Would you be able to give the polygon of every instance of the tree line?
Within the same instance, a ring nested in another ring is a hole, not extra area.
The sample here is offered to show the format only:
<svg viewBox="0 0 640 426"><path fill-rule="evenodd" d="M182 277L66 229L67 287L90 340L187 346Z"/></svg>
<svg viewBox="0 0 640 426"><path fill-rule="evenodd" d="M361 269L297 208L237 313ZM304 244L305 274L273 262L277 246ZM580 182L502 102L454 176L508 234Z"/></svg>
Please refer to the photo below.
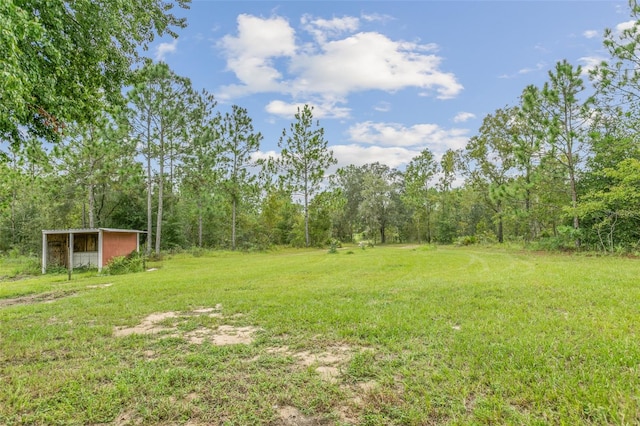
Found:
<svg viewBox="0 0 640 426"><path fill-rule="evenodd" d="M598 250L609 252L637 252L640 241L640 146L637 134L640 94L639 7L632 1L630 10L636 24L620 32L606 30L603 43L611 58L587 71L564 60L557 63L542 86L527 85L513 105L507 105L486 116L463 150L449 150L440 156L425 148L401 170L378 163L344 166L329 174L336 161L311 106L300 107L289 127L284 129L278 143L280 153L274 158L258 157L263 136L254 127L248 110L236 105L221 114L212 94L194 89L189 79L175 74L166 64L147 61L133 71L127 71L136 54L124 44L185 23L164 11L154 16L157 26L151 25L144 12L132 6L132 17L148 25L120 28L119 58L111 58L113 70L97 67L94 72L108 80L92 79L96 93L86 91L86 100L75 105L52 102L52 97L74 97L79 71L68 79L66 93L49 93L60 87L35 84L10 54L4 61L15 69L17 84L3 87L3 109L0 124L0 250L39 251L40 229L99 227L134 228L148 231L147 251L199 247L252 250L278 245L323 246L332 241L412 242L431 243L517 242L541 248ZM43 37L45 53L54 48L58 38L44 36L21 14L9 7L5 14L33 37ZM44 66L41 57L34 54L32 70ZM74 21L98 12L88 9ZM165 6L144 0L147 8ZM10 40L18 50L22 39ZM74 11L66 9L51 20ZM61 56L50 54L63 67Z"/></svg>

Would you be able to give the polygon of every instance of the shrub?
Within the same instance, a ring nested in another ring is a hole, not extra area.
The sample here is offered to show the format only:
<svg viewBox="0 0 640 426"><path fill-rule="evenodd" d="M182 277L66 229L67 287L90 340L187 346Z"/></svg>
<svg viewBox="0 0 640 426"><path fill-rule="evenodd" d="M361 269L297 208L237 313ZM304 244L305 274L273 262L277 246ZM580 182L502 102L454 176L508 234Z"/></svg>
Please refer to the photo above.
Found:
<svg viewBox="0 0 640 426"><path fill-rule="evenodd" d="M331 239L329 243L329 253L331 254L335 254L337 253L337 249L342 247L342 246L341 242L337 239Z"/></svg>
<svg viewBox="0 0 640 426"><path fill-rule="evenodd" d="M143 271L144 267L143 256L141 253L135 251L127 256L114 257L109 263L102 273L109 275L116 275Z"/></svg>
<svg viewBox="0 0 640 426"><path fill-rule="evenodd" d="M457 238L455 242L456 246L466 246L473 245L477 243L476 237L472 235L468 235L466 236L462 236Z"/></svg>

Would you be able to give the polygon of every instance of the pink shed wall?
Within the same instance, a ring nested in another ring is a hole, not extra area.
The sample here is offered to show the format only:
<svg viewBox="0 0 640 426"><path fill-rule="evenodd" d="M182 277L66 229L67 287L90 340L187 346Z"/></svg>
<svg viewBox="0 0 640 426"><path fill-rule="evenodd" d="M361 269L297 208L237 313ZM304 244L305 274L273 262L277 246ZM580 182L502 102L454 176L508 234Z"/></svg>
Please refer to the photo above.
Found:
<svg viewBox="0 0 640 426"><path fill-rule="evenodd" d="M126 256L137 249L138 233L118 232L113 232L103 231L102 265L106 266L112 258L119 256Z"/></svg>

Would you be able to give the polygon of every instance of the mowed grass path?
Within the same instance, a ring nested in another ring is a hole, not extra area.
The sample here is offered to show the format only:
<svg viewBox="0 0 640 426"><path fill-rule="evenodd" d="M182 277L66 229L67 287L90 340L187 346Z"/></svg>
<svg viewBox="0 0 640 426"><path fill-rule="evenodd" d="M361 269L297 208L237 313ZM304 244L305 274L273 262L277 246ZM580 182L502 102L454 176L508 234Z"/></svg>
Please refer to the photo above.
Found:
<svg viewBox="0 0 640 426"><path fill-rule="evenodd" d="M75 275L70 283L63 275L0 283L0 424L238 424L372 424L636 424L640 422L640 261L632 259L540 254L493 249L389 246L361 250L353 247L329 255L326 250L289 250L260 254L213 252L200 257L179 255L161 262L157 271L117 276ZM190 332L224 326L256 327L251 344L218 345L211 341L195 344L184 338ZM118 337L113 334L118 328L136 326L152 313L181 312L179 321L169 318L161 323L174 331ZM31 295L16 304L5 303L9 298ZM301 354L316 355L316 361L301 362ZM193 314L214 308L217 315Z"/></svg>

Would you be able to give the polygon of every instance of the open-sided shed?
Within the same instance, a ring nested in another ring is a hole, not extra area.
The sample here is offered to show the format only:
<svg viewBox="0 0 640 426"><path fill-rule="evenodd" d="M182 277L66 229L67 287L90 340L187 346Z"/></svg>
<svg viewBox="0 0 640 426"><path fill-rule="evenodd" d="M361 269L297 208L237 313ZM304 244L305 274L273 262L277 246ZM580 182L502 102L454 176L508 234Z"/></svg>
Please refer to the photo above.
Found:
<svg viewBox="0 0 640 426"><path fill-rule="evenodd" d="M100 271L113 258L119 256L126 256L135 251L139 251L140 243L140 235L146 231L131 230L125 229L99 228L91 229L42 230L42 273L44 274L48 266L58 266L68 268L70 264L74 268L89 266L97 267Z"/></svg>

